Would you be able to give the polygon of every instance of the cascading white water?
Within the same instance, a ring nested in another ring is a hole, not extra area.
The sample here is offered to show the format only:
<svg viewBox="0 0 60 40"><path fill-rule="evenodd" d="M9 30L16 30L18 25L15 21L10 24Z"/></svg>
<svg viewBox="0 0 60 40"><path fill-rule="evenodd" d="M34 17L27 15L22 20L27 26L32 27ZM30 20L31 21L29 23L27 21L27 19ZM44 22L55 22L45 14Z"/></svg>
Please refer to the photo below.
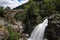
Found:
<svg viewBox="0 0 60 40"><path fill-rule="evenodd" d="M38 25L36 27L33 31L29 39L28 37L28 40L43 40L45 29L47 27L48 23L48 19L46 19L42 22L44 23L41 23Z"/></svg>

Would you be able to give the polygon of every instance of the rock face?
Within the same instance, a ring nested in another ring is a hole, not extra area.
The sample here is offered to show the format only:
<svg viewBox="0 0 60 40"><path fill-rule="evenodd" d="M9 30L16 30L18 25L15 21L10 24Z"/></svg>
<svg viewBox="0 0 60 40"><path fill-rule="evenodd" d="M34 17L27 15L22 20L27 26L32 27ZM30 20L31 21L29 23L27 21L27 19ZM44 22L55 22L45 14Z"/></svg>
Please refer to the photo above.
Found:
<svg viewBox="0 0 60 40"><path fill-rule="evenodd" d="M10 26L12 26L13 31L22 33L23 29L23 23L20 21L18 21L14 20L16 21L12 20L14 22L10 24L10 23L4 21L4 19L0 18L0 40L2 39L5 40L6 39L7 40L8 38L9 35L10 37L8 30L5 30ZM14 23L14 24L13 25L13 23Z"/></svg>
<svg viewBox="0 0 60 40"><path fill-rule="evenodd" d="M4 38L4 33L1 29L0 32L0 40Z"/></svg>
<svg viewBox="0 0 60 40"><path fill-rule="evenodd" d="M49 40L60 40L60 14L56 14L49 17L49 22L45 32L45 38L47 38Z"/></svg>
<svg viewBox="0 0 60 40"><path fill-rule="evenodd" d="M7 40L9 35L9 34L8 30L4 28L4 27L0 25L0 40Z"/></svg>
<svg viewBox="0 0 60 40"><path fill-rule="evenodd" d="M23 30L23 25L21 21L18 21L16 25L11 25L14 31L19 31L21 34Z"/></svg>

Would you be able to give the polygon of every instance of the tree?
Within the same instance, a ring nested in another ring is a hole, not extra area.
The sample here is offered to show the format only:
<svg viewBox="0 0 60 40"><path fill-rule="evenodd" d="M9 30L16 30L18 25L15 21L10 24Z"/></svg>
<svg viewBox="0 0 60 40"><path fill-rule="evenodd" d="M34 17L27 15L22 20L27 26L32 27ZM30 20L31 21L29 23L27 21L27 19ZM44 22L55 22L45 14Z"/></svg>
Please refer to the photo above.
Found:
<svg viewBox="0 0 60 40"><path fill-rule="evenodd" d="M3 7L0 7L0 17L4 17L4 15L6 12Z"/></svg>

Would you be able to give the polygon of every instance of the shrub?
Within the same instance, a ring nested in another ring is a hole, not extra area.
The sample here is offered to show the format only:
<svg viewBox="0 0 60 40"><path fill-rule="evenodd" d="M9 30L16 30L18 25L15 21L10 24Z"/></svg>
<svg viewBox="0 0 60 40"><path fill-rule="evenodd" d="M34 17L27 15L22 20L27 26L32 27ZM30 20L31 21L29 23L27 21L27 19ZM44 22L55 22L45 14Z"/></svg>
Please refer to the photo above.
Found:
<svg viewBox="0 0 60 40"><path fill-rule="evenodd" d="M9 27L7 28L9 32L9 40L19 40L20 34L21 33L19 33L15 31L14 32L11 26L7 26Z"/></svg>

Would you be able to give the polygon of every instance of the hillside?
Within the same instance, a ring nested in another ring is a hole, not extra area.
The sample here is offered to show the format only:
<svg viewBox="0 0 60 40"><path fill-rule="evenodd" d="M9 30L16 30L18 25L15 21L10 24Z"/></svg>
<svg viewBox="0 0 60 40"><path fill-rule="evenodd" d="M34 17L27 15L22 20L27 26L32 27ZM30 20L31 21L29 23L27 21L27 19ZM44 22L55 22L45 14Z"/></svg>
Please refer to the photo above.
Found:
<svg viewBox="0 0 60 40"><path fill-rule="evenodd" d="M27 38L29 38L34 28L39 24L43 22L43 20L47 18L48 20L48 25L45 30L44 39L53 40L60 40L60 31L59 33L60 29L60 7L59 9L60 5L60 1L58 0L29 0L26 4L20 5L17 7L13 9L11 9L8 7L6 8L0 7L0 32L1 30L0 35L0 40L27 40Z"/></svg>

